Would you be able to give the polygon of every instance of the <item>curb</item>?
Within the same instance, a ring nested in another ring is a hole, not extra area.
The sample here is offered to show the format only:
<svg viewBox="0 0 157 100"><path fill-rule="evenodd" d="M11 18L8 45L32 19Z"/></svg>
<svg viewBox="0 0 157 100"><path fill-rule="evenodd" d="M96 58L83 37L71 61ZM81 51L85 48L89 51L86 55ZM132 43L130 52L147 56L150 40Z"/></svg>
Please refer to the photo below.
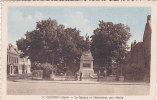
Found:
<svg viewBox="0 0 157 100"><path fill-rule="evenodd" d="M13 82L29 83L54 83L67 84L96 84L109 85L149 85L149 83L142 82L140 83L136 83L122 82L100 82L86 81L36 81L22 80L14 80Z"/></svg>

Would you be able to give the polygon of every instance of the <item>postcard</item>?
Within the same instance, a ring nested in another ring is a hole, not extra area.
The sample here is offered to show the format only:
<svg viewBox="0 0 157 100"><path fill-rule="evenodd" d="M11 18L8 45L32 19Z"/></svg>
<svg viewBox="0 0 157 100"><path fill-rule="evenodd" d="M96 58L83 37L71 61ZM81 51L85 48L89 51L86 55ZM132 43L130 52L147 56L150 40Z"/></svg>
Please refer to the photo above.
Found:
<svg viewBox="0 0 157 100"><path fill-rule="evenodd" d="M157 12L156 14L157 5L153 2L140 1L130 2L108 2L72 1L74 2L58 1L47 1L11 2L2 2L2 60L1 58L2 64L2 83L1 100L26 100L30 99L39 100L136 100L156 100L156 75L157 47L156 49L157 41Z"/></svg>

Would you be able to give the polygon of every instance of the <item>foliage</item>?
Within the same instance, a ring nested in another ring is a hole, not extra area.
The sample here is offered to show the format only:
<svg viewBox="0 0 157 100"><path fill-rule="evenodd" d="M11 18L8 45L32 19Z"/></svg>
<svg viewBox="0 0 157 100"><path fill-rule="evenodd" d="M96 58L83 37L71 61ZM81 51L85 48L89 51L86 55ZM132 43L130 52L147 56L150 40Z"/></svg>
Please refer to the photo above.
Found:
<svg viewBox="0 0 157 100"><path fill-rule="evenodd" d="M88 49L87 43L81 35L80 37L80 31L75 28L65 28L64 25L58 25L57 21L49 18L49 19L37 22L36 27L33 31L25 33L25 38L23 38L19 39L16 43L18 48L22 52L21 56L28 56L32 63L33 62L37 62L43 63L47 62L53 64L53 65L62 66L60 65L68 66L72 63L78 64L82 51L84 51Z"/></svg>
<svg viewBox="0 0 157 100"><path fill-rule="evenodd" d="M42 63L42 64L38 62L35 62L33 68L33 70L43 70L43 77L46 78L50 78L50 73L51 75L53 71L54 74L56 71L56 70L55 66L52 65L48 63Z"/></svg>
<svg viewBox="0 0 157 100"><path fill-rule="evenodd" d="M93 55L94 59L94 63L98 65L100 66L98 67L105 67L106 69L110 69L109 66L111 66L112 62L117 62L118 66L122 59L124 59L124 56L127 49L127 42L129 39L131 35L129 31L130 31L129 27L121 23L117 24L113 24L112 22L108 22L100 21L99 26L98 28L94 30L94 35L91 36L92 40L91 41L91 51Z"/></svg>

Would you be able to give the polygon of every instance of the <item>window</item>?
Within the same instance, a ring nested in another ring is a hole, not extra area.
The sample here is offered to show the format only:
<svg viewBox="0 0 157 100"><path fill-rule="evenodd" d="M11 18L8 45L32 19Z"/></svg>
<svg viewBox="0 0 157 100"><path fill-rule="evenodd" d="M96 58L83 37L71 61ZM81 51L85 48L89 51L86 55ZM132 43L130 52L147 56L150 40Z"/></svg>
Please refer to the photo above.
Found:
<svg viewBox="0 0 157 100"><path fill-rule="evenodd" d="M10 56L10 63L14 63L12 61L12 56Z"/></svg>
<svg viewBox="0 0 157 100"><path fill-rule="evenodd" d="M16 64L16 57L14 57L14 60Z"/></svg>
<svg viewBox="0 0 157 100"><path fill-rule="evenodd" d="M9 64L10 62L10 55L9 57Z"/></svg>
<svg viewBox="0 0 157 100"><path fill-rule="evenodd" d="M15 63L15 61L14 57L12 57L13 63Z"/></svg>
<svg viewBox="0 0 157 100"><path fill-rule="evenodd" d="M8 62L8 54L7 56L7 64Z"/></svg>

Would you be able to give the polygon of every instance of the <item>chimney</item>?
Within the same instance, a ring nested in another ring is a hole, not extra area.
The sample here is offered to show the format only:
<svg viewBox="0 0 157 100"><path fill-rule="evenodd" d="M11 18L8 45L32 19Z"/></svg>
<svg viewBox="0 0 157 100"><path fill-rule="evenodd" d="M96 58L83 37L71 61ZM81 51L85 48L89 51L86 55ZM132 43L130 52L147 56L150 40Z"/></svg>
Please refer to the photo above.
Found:
<svg viewBox="0 0 157 100"><path fill-rule="evenodd" d="M134 45L136 45L136 40L134 40Z"/></svg>

